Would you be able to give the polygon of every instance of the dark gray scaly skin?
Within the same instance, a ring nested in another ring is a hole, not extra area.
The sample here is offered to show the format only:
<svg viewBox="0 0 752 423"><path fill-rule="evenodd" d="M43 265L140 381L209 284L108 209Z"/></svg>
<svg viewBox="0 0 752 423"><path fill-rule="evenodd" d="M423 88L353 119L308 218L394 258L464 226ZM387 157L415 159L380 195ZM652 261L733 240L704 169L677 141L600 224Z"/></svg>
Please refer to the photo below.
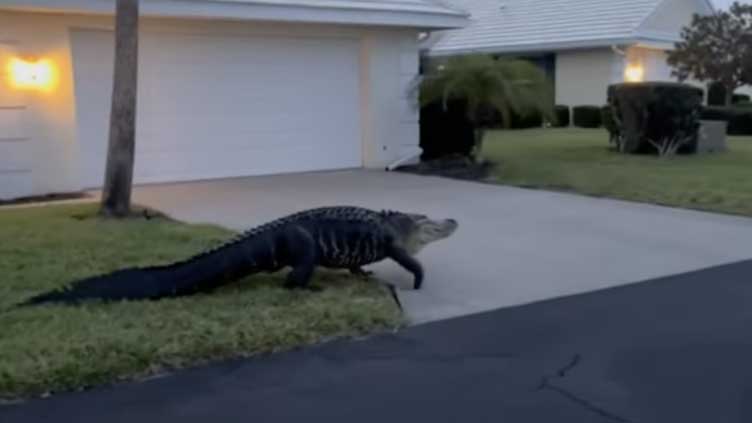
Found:
<svg viewBox="0 0 752 423"><path fill-rule="evenodd" d="M73 304L88 300L114 301L133 300L155 300L207 292L252 274L262 272L276 272L286 267L292 268L286 279L286 288L310 288L310 281L316 267L349 269L355 275L366 276L363 266L387 259L393 260L414 275L414 289L420 289L423 281L423 268L414 256L427 244L450 236L457 229L457 222L451 219L436 221L422 215L388 211L374 211L359 207L342 206L311 209L280 218L250 230L220 246L182 261L167 265L142 268L130 268L77 281L66 289L39 294L19 306L49 303Z"/></svg>

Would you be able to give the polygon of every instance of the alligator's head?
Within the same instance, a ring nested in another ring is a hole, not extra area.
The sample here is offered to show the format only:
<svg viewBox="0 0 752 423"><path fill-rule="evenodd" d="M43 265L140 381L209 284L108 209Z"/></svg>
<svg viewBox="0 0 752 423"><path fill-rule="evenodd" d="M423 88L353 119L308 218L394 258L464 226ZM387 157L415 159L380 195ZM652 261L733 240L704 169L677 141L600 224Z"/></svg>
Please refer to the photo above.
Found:
<svg viewBox="0 0 752 423"><path fill-rule="evenodd" d="M453 234L458 227L458 222L453 219L435 220L421 214L389 212L385 214L387 221L394 230L402 246L412 255L416 254L421 251L424 247L430 243L447 238Z"/></svg>

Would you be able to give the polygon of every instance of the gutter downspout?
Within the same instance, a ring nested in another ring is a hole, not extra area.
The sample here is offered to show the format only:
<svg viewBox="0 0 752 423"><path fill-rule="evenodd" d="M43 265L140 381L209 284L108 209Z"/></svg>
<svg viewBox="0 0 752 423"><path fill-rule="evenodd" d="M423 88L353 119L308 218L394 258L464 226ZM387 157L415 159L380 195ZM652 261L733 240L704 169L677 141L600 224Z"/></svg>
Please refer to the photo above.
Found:
<svg viewBox="0 0 752 423"><path fill-rule="evenodd" d="M423 152L421 148L416 148L416 149L386 166L385 171L392 171L404 163L419 157Z"/></svg>
<svg viewBox="0 0 752 423"><path fill-rule="evenodd" d="M622 49L620 48L616 45L611 45L611 47L612 51L613 51L621 56L626 56L626 52Z"/></svg>

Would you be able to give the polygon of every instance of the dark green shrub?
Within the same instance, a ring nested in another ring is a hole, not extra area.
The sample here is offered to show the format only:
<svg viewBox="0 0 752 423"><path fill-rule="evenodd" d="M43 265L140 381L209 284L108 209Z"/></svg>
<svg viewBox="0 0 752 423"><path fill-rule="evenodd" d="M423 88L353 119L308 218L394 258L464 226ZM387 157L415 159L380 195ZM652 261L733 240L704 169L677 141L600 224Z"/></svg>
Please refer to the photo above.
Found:
<svg viewBox="0 0 752 423"><path fill-rule="evenodd" d="M613 113L612 106L607 104L601 107L601 118L604 128L608 131L609 135L609 143L617 145L618 140L619 128L614 118Z"/></svg>
<svg viewBox="0 0 752 423"><path fill-rule="evenodd" d="M752 135L752 108L740 107L721 107L710 106L703 108L700 119L707 120L722 120L728 122L727 135Z"/></svg>
<svg viewBox="0 0 752 423"><path fill-rule="evenodd" d="M512 120L511 129L522 129L539 128L543 126L543 116L541 112L537 111L531 111L524 115L512 113Z"/></svg>
<svg viewBox="0 0 752 423"><path fill-rule="evenodd" d="M423 150L421 160L431 160L436 158L458 154L468 156L474 148L474 127L468 118L464 104L459 101L450 101L445 110L440 100L421 107L420 115L420 146Z"/></svg>
<svg viewBox="0 0 752 423"><path fill-rule="evenodd" d="M596 128L601 127L602 123L601 118L601 108L598 106L582 105L573 107L573 120L574 126L585 128Z"/></svg>
<svg viewBox="0 0 752 423"><path fill-rule="evenodd" d="M745 94L734 94L732 97L732 104L735 105L742 103L746 103L750 102L750 96Z"/></svg>
<svg viewBox="0 0 752 423"><path fill-rule="evenodd" d="M687 84L663 82L647 82L645 83L624 83L610 85L608 89L608 102L613 111L618 133L617 147L621 152L634 153L656 151L661 155L669 155L679 152L695 152L703 97L703 90Z"/></svg>
<svg viewBox="0 0 752 423"><path fill-rule="evenodd" d="M555 108L556 121L551 123L551 126L556 127L568 127L570 124L570 110L568 106L562 105L556 105Z"/></svg>
<svg viewBox="0 0 752 423"><path fill-rule="evenodd" d="M708 93L707 104L711 106L724 106L725 102L726 88L720 83L714 82L709 84L708 85Z"/></svg>
<svg viewBox="0 0 752 423"><path fill-rule="evenodd" d="M511 120L508 127L505 127L502 115L498 111L488 108L483 108L481 112L479 112L479 123L483 126L492 129L520 129L539 128L543 126L543 116L541 112L536 110L532 110L525 114L520 114L513 112L510 113Z"/></svg>
<svg viewBox="0 0 752 423"><path fill-rule="evenodd" d="M715 106L707 106L702 108L701 115L701 119L706 120L720 120L729 121L734 111L735 110L729 107Z"/></svg>
<svg viewBox="0 0 752 423"><path fill-rule="evenodd" d="M734 114L729 122L728 131L727 133L730 135L752 135L752 107L748 110L737 109L737 113Z"/></svg>
<svg viewBox="0 0 752 423"><path fill-rule="evenodd" d="M707 104L710 106L725 106L725 101L726 89L722 84L718 83L711 83L708 87L708 97ZM731 104L735 105L739 103L750 102L752 99L749 95L743 94L732 94Z"/></svg>

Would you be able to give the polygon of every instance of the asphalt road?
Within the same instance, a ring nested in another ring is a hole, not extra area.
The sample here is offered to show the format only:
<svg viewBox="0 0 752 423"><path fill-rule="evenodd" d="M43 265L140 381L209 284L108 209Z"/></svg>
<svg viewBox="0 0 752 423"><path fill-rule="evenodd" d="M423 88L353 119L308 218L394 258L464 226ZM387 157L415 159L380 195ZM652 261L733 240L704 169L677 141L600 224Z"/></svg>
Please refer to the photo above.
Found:
<svg viewBox="0 0 752 423"><path fill-rule="evenodd" d="M752 422L752 261L748 261L611 289L416 326L396 334L390 334L359 341L341 341L304 350L198 368L162 378L0 408L0 423L57 421L166 423L215 422L432 422L587 423L592 422L723 423Z"/></svg>

